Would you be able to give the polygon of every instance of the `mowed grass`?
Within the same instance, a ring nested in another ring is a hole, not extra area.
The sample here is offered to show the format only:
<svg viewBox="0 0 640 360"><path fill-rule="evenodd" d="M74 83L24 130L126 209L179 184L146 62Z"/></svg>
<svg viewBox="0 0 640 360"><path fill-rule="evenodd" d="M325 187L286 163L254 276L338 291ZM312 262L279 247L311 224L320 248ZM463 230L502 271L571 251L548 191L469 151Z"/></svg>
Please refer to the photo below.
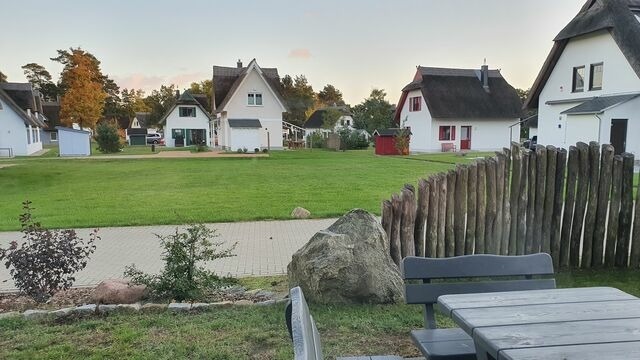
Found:
<svg viewBox="0 0 640 360"><path fill-rule="evenodd" d="M293 208L300 206L309 209L315 218L340 216L352 208L363 208L379 215L381 201L402 188L405 183L416 183L420 177L452 168L452 163L410 160L400 157L378 157L370 151L335 152L315 150L311 151L286 151L274 152L267 158L115 159L13 159L0 164L13 163L11 167L0 168L0 187L3 197L0 207L0 231L19 229L18 217L22 201L31 200L36 209L35 214L44 226L53 228L175 224L191 222L218 222L272 219L288 219Z"/></svg>
<svg viewBox="0 0 640 360"><path fill-rule="evenodd" d="M218 308L208 312L189 314L139 314L126 316L120 315L71 320L64 322L47 321L38 322L15 319L0 320L0 359L230 359L291 359L293 355L284 320L284 304L265 307L246 307L238 306ZM354 305L332 306L311 304L310 309L318 324L325 354L328 359L343 356L395 354L410 357L420 355L410 339L409 331L423 326L422 307L415 305ZM635 295L640 296L640 272L629 270L591 270L559 273L556 277L559 287L613 286ZM278 291L286 287L286 280L282 277L242 279L246 286L266 288L275 287ZM442 316L438 316L439 327L452 327L454 322Z"/></svg>

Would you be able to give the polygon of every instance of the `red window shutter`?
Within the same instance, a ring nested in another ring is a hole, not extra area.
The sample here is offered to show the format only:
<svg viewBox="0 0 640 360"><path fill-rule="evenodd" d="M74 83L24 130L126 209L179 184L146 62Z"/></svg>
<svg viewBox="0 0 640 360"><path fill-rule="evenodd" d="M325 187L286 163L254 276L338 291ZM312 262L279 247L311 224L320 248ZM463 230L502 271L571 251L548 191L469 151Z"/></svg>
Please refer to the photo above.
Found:
<svg viewBox="0 0 640 360"><path fill-rule="evenodd" d="M456 128L457 127L453 126L451 128L451 140L455 140L456 138Z"/></svg>
<svg viewBox="0 0 640 360"><path fill-rule="evenodd" d="M440 126L439 129L439 140L444 140L445 127L444 126Z"/></svg>

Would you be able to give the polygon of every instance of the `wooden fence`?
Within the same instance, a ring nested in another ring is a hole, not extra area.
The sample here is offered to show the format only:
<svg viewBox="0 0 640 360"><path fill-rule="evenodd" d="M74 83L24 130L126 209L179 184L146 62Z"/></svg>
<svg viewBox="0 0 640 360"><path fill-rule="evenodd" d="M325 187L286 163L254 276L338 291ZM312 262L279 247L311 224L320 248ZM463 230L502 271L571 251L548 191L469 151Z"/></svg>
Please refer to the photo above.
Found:
<svg viewBox="0 0 640 360"><path fill-rule="evenodd" d="M571 146L569 150L539 145L533 150L528 150L515 143L492 157L477 160L470 164L460 165L446 173L435 174L426 179L420 179L416 190L413 185L406 185L401 191L382 203L382 225L389 238L391 256L398 265L405 256L449 257L472 254L518 255L545 252L552 256L555 267L625 267L638 268L640 264L640 188L634 205L634 155L629 153L614 156L614 147L593 142Z"/></svg>

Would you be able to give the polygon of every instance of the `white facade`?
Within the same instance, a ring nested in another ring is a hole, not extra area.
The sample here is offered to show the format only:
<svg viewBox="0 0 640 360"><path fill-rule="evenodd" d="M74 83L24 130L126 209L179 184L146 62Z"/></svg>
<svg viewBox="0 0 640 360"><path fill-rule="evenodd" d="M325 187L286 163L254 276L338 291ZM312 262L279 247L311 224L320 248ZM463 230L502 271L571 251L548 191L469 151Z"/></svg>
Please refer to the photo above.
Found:
<svg viewBox="0 0 640 360"><path fill-rule="evenodd" d="M40 128L29 125L25 125L25 121L23 117L14 110L4 99L0 98L0 156L7 156L10 148L13 156L27 156L42 150L43 146L40 137Z"/></svg>
<svg viewBox="0 0 640 360"><path fill-rule="evenodd" d="M91 132L82 130L78 130L69 128L57 127L58 133L59 156L89 156L91 152L90 142Z"/></svg>
<svg viewBox="0 0 640 360"><path fill-rule="evenodd" d="M262 139L262 128L250 128L234 127L230 129L230 143L229 148L233 151L237 151L237 149L244 149L246 148L249 152L253 152L255 148L261 149Z"/></svg>
<svg viewBox="0 0 640 360"><path fill-rule="evenodd" d="M452 144L459 151L490 151L497 150L510 146L511 141L519 141L520 125L512 126L520 120L516 118L510 119L452 119L432 118L425 100L420 89L409 91L406 98L420 97L421 106L419 111L409 111L410 101L405 101L401 110L400 119L400 126L411 128L410 152L443 152L443 144ZM456 129L451 131L449 139L440 140L440 126ZM451 139L452 134L456 135ZM463 140L466 140L463 147Z"/></svg>
<svg viewBox="0 0 640 360"><path fill-rule="evenodd" d="M305 128L305 138L316 132L321 132L326 135L332 132L338 132L345 129L350 130L354 130L353 124L354 122L352 115L342 115L337 121L333 129L321 128ZM369 137L367 134L367 140Z"/></svg>
<svg viewBox="0 0 640 360"><path fill-rule="evenodd" d="M579 141L597 141L601 143L610 143L610 130L613 119L628 119L626 151L640 154L640 138L636 135L640 129L640 100L636 99L597 114L581 115L569 115L561 113L580 104L593 97L627 94L640 92L640 80L608 31L604 30L595 33L574 38L570 40L552 71L540 94L538 108L539 113L538 132L538 143L567 148ZM603 63L602 90L589 90L590 74L590 65ZM585 65L584 91L572 92L573 80L573 68Z"/></svg>
<svg viewBox="0 0 640 360"><path fill-rule="evenodd" d="M196 145L191 142L192 136L196 131L204 135L206 146L212 146L211 139L210 122L209 117L201 107L196 105L176 105L166 118L164 128L164 133L165 145L168 147L176 147L176 140L183 139L183 146ZM193 108L195 112L195 116L180 116L181 112L180 108Z"/></svg>
<svg viewBox="0 0 640 360"><path fill-rule="evenodd" d="M258 119L263 127L259 130L260 144L259 148L283 149L283 125L282 114L287 110L274 91L269 85L257 64L252 61L247 70L247 74L233 93L229 95L230 99L223 108L219 109L218 128L218 146L229 149L235 150L232 130L229 126L228 119ZM257 105L254 97L254 104L249 104L249 94L261 94L261 104Z"/></svg>

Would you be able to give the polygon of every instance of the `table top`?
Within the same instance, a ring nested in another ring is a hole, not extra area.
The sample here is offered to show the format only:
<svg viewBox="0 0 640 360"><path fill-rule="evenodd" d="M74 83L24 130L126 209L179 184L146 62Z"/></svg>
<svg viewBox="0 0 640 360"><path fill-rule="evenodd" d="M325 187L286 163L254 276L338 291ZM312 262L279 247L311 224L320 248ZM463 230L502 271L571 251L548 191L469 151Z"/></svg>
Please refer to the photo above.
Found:
<svg viewBox="0 0 640 360"><path fill-rule="evenodd" d="M438 300L440 308L447 314L484 349L496 359L520 360L539 359L577 360L600 359L623 359L640 358L640 299L614 288L600 287L592 288L557 289L478 294L450 295L441 296Z"/></svg>

